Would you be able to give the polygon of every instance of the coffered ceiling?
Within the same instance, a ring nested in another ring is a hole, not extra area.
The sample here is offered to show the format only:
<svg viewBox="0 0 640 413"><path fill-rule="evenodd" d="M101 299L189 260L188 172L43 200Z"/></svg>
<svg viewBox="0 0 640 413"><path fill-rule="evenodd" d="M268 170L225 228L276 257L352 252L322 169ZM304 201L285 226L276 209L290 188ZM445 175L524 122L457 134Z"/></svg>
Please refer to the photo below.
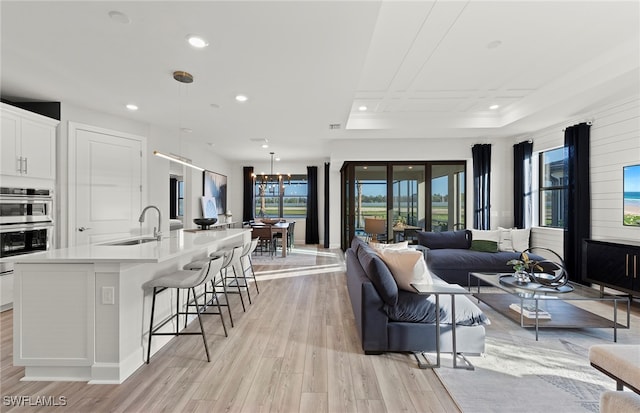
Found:
<svg viewBox="0 0 640 413"><path fill-rule="evenodd" d="M486 139L524 134L572 118L588 115L593 109L613 101L640 94L640 3L636 1L317 1L239 1L39 2L1 1L1 89L3 98L22 100L53 100L151 124L169 131L192 130L180 133L181 139L206 143L227 159L264 160L272 149L284 160L329 157L332 139L384 139L391 143L397 138L471 138ZM199 34L208 40L209 46L201 50L192 49L184 39L189 34ZM186 70L195 76L193 84L178 84L171 75L174 70ZM123 13L127 22L109 17L112 11ZM140 110L130 113L124 106L134 102ZM241 104L233 97L244 93L249 99ZM266 138L270 148L260 148Z"/></svg>

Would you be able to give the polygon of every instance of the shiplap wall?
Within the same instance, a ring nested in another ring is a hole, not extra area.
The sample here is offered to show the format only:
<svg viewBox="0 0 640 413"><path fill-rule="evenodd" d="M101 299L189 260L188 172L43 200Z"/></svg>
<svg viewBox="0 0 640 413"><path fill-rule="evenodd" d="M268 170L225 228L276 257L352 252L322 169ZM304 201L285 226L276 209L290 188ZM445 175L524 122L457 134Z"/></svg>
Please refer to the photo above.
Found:
<svg viewBox="0 0 640 413"><path fill-rule="evenodd" d="M622 170L625 165L640 164L640 98L636 97L593 111L589 115L574 119L560 125L555 125L530 135L534 144L533 151L536 156L538 152L563 146L564 138L563 128L585 121L592 121L590 157L591 178L592 239L640 240L640 228L622 226L623 204ZM563 231L557 229L534 227L531 234L531 245L546 247L559 253L563 252ZM534 205L537 205L537 195L534 200ZM537 168L537 157L533 163ZM533 172L537 179L537 171Z"/></svg>

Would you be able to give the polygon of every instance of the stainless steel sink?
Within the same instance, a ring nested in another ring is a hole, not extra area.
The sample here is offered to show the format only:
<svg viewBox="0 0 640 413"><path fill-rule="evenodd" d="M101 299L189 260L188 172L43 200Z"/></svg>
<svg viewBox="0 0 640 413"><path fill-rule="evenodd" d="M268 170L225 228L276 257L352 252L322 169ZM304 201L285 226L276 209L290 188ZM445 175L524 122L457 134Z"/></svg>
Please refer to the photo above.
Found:
<svg viewBox="0 0 640 413"><path fill-rule="evenodd" d="M157 241L157 239L155 238L139 238L135 239L105 243L104 243L100 245L109 246L125 246L136 245L145 243L150 242Z"/></svg>

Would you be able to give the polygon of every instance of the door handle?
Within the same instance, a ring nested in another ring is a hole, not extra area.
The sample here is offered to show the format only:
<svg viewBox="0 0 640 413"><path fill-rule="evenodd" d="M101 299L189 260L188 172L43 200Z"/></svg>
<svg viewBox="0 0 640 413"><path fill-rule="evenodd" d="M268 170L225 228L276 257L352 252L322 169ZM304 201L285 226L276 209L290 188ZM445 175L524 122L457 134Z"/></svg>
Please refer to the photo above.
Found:
<svg viewBox="0 0 640 413"><path fill-rule="evenodd" d="M92 228L79 227L78 230L80 232L84 232L84 231L92 229Z"/></svg>
<svg viewBox="0 0 640 413"><path fill-rule="evenodd" d="M26 157L24 157L24 174L28 174L28 165L27 161L28 163L28 158Z"/></svg>

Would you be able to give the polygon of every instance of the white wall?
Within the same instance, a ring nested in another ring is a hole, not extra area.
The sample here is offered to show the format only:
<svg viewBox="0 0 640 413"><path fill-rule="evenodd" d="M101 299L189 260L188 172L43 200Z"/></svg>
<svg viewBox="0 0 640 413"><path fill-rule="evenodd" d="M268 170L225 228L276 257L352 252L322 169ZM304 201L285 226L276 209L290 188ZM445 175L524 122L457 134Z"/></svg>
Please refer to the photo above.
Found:
<svg viewBox="0 0 640 413"><path fill-rule="evenodd" d="M147 199L142 203L156 205L162 210L163 224L162 232L169 234L169 181L170 161L152 155L154 150L169 153L175 153L191 159L195 165L226 175L230 174L229 162L219 157L207 144L193 144L186 138L178 138L176 131L125 118L74 106L63 102L61 106L61 120L57 142L56 226L57 230L57 248L68 246L68 233L75 228L70 228L66 212L69 206L68 193L68 122L74 122L145 137L147 141L148 153L144 154L147 158ZM200 197L202 193L202 172L189 168L185 168L186 193L185 198L186 206L185 227L195 227L191 219L201 216ZM228 184L230 188L242 184L229 179Z"/></svg>
<svg viewBox="0 0 640 413"><path fill-rule="evenodd" d="M564 146L564 128L586 121L592 121L590 133L591 202L592 218L592 239L640 240L640 228L623 226L622 222L623 210L622 166L640 163L640 98L630 98L605 107L595 109L588 114L531 134L534 144L533 151L536 156L538 152ZM549 248L561 254L563 250L563 231L559 229L543 228L533 228L531 244Z"/></svg>

